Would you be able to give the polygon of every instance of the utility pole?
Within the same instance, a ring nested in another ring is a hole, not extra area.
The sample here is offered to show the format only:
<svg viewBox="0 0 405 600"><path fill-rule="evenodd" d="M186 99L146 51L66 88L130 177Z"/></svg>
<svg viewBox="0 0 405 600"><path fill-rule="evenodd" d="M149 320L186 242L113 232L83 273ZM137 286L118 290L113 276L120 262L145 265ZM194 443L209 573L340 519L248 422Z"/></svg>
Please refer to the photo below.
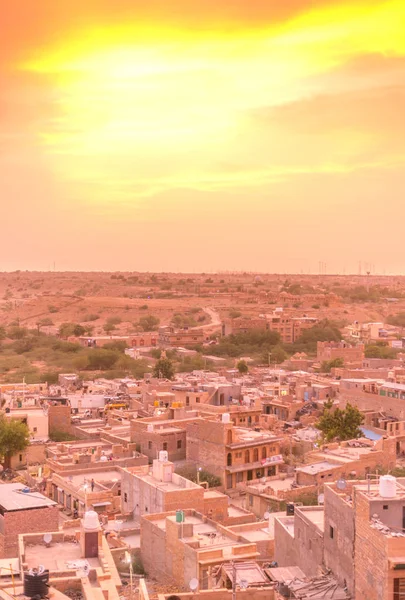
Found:
<svg viewBox="0 0 405 600"><path fill-rule="evenodd" d="M236 569L235 562L233 561L231 562L232 568L232 600L236 600Z"/></svg>

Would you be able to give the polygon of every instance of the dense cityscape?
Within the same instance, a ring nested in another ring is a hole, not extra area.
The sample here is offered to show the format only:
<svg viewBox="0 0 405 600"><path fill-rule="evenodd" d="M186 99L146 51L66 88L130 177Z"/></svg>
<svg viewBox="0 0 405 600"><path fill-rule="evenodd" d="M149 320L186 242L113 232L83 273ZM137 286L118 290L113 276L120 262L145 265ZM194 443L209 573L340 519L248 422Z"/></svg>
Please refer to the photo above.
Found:
<svg viewBox="0 0 405 600"><path fill-rule="evenodd" d="M340 276L290 276L235 273L202 275L188 274L15 272L0 274L1 312L0 390L1 394L0 451L3 457L0 492L1 593L6 597L23 595L92 600L100 598L172 599L208 598L297 599L400 598L404 584L405 512L405 278L372 275Z"/></svg>

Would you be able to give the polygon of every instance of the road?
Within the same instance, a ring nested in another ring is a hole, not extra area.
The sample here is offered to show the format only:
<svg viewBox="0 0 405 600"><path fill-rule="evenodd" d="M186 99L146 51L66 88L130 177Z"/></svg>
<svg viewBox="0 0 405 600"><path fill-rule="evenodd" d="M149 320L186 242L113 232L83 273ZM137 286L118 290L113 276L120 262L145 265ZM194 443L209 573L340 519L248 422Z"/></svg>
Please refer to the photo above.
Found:
<svg viewBox="0 0 405 600"><path fill-rule="evenodd" d="M211 321L210 323L207 323L200 326L194 327L191 329L205 329L219 327L221 326L221 321L219 313L213 309L208 307L203 307L203 311L210 317Z"/></svg>

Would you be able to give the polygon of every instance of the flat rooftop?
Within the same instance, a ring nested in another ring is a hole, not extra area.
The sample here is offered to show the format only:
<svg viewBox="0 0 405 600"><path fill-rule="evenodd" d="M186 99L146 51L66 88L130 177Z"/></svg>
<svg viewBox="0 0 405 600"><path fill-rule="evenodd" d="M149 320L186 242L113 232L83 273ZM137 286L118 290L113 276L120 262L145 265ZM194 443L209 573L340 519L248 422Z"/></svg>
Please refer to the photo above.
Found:
<svg viewBox="0 0 405 600"><path fill-rule="evenodd" d="M0 506L8 512L53 506L57 503L37 492L33 492L25 493L21 491L27 487L19 483L9 483L7 484L0 485Z"/></svg>
<svg viewBox="0 0 405 600"><path fill-rule="evenodd" d="M41 564L51 571L64 571L69 568L76 571L81 569L86 562L93 568L99 567L100 563L98 558L89 558L83 559L79 543L64 541L62 542L51 542L49 549L45 544L26 544L24 549L25 551L25 562L27 563L28 569L37 567Z"/></svg>
<svg viewBox="0 0 405 600"><path fill-rule="evenodd" d="M93 471L87 471L87 470L77 475L60 475L66 480L72 483L74 486L79 487L84 483L84 479L88 484L93 478L96 484L106 482L107 484L114 483L121 481L121 473L119 470ZM100 464L106 464L105 462Z"/></svg>
<svg viewBox="0 0 405 600"><path fill-rule="evenodd" d="M141 479L145 482L152 486L161 490L170 491L177 491L195 489L200 488L200 486L192 482L188 482L188 480L186 480L188 483L187 487L178 484L173 481L166 482L155 479L152 475L140 473L135 472L134 475Z"/></svg>
<svg viewBox="0 0 405 600"><path fill-rule="evenodd" d="M314 464L303 467L297 467L296 471L308 474L315 474L319 473L333 469L339 468L341 466L327 461L322 461Z"/></svg>
<svg viewBox="0 0 405 600"><path fill-rule="evenodd" d="M319 506L320 507L307 506L309 507L303 507L299 508L299 512L300 512L310 521L317 526L320 531L324 532L324 511L323 507Z"/></svg>

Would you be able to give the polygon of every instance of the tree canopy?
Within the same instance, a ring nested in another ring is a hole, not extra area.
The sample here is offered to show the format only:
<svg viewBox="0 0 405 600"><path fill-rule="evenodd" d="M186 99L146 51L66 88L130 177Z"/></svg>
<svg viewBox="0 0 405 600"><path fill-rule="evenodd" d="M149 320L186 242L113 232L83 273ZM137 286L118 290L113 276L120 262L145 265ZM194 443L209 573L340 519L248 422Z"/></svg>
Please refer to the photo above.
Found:
<svg viewBox="0 0 405 600"><path fill-rule="evenodd" d="M9 467L13 455L26 449L29 443L29 430L27 425L17 420L9 420L4 417L0 417L0 454L3 458L5 467Z"/></svg>
<svg viewBox="0 0 405 600"><path fill-rule="evenodd" d="M164 378L170 380L174 378L175 371L173 363L170 359L166 358L160 358L156 363L153 369L153 376L159 378Z"/></svg>
<svg viewBox="0 0 405 600"><path fill-rule="evenodd" d="M361 437L362 433L360 427L364 419L364 418L358 408L348 404L345 409L341 409L337 408L333 410L326 408L316 425L316 426L322 433L325 439L329 442L333 440L337 440L341 441L353 439Z"/></svg>
<svg viewBox="0 0 405 600"><path fill-rule="evenodd" d="M240 374L246 374L248 371L248 366L245 360L240 360L236 365L238 370Z"/></svg>

